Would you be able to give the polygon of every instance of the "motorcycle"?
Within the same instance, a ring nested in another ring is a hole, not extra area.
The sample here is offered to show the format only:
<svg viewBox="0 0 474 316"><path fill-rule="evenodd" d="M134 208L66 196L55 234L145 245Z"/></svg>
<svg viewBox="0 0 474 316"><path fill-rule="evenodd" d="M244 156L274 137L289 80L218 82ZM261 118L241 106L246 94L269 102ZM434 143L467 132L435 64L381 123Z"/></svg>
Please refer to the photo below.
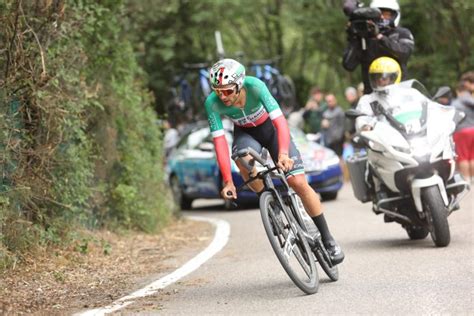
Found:
<svg viewBox="0 0 474 316"><path fill-rule="evenodd" d="M430 233L434 244L438 247L448 246L450 242L450 230L447 218L452 212L458 209L460 200L466 195L470 188L469 184L455 171L455 154L452 136L456 125L466 116L449 106L443 106L428 99L426 90L418 81L412 80L396 85L392 85L384 97L379 100L373 99L370 106L377 119L375 124L371 130L358 132L353 140L366 148L366 153L362 155L357 154L349 158L347 162L355 197L363 203L373 201L373 211L377 214L384 214L384 222L396 222L402 225L411 240L423 239ZM346 112L347 116L355 119L367 115L355 109Z"/></svg>

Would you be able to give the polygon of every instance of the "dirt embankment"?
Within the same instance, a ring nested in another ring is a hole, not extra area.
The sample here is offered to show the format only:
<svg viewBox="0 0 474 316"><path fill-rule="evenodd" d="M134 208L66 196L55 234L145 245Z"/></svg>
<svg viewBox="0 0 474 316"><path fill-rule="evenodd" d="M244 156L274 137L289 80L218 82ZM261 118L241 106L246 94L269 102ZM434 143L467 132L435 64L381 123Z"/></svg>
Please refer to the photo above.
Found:
<svg viewBox="0 0 474 316"><path fill-rule="evenodd" d="M62 314L85 309L105 306L139 288L174 268L165 264L184 249L194 249L198 251L209 244L213 235L214 229L209 223L181 219L173 222L159 234L153 235L134 233L126 236L122 236L108 232L95 232L87 246L87 255L76 251L56 250L52 253L28 259L25 264L3 272L0 281L0 314ZM191 258L181 258L183 263Z"/></svg>

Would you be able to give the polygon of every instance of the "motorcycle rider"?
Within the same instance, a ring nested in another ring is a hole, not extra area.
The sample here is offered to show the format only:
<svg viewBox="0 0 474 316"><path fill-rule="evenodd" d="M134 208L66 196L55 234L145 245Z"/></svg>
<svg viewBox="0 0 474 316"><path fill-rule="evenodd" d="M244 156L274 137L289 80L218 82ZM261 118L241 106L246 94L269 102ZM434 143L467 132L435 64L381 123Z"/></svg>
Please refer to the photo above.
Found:
<svg viewBox="0 0 474 316"><path fill-rule="evenodd" d="M393 104L390 100L390 88L401 81L402 73L400 66L397 61L389 57L379 57L372 62L368 71L369 82L373 92L362 96L358 103L356 109L366 115L357 117L355 124L357 132L372 130L377 121L386 119L383 115L377 115L373 110L371 104L375 101L379 102L384 108L394 114L402 109L405 105ZM380 180L373 176L373 171L369 170L368 183L372 186L374 197L374 205L379 201L387 197L384 187ZM416 90L412 88L412 93L422 102L426 100L424 96ZM385 214L384 219L385 222L390 222L394 219ZM408 106L413 103L409 102L405 106ZM419 103L420 101L412 100Z"/></svg>
<svg viewBox="0 0 474 316"><path fill-rule="evenodd" d="M233 152L250 147L260 153L263 146L268 149L273 160L286 173L288 182L301 199L308 213L312 218L321 233L323 241L334 264L341 263L345 255L330 233L322 210L320 201L316 193L309 185L306 179L301 155L292 141L287 122L278 104L269 91L264 82L255 77L245 76L245 67L233 59L223 59L214 64L210 70L210 80L213 91L206 99L205 106L216 152L216 156L223 179L224 185L221 194L224 199L237 198L237 193L232 178L229 151L222 124L221 114L229 118L234 122L234 140L232 148ZM249 184L253 191L260 195L264 188L262 180ZM237 165L244 179L248 181L249 171L239 161Z"/></svg>
<svg viewBox="0 0 474 316"><path fill-rule="evenodd" d="M399 26L401 16L399 3L395 0L373 0L370 4L370 8L379 8L382 14L381 19L376 21L369 21L377 26L374 32L370 38L365 39L366 47L363 47L361 39L353 30L349 24L347 29L348 43L343 56L343 67L349 71L353 71L360 63L364 87L364 95L372 92L371 86L369 81L368 72L369 67L372 62L379 57L386 56L394 59L401 65L402 74L406 74L407 63L410 56L414 49L414 39L412 33L407 29ZM359 1L347 0L344 6L344 12L349 16L356 8Z"/></svg>
<svg viewBox="0 0 474 316"><path fill-rule="evenodd" d="M357 132L371 130L377 121L384 118L383 116L379 116L374 113L371 104L372 102L377 101L387 110L394 114L409 106L417 100L413 100L404 104L394 104L390 102L390 89L393 84L400 83L402 76L402 71L400 66L395 59L388 57L379 57L372 62L368 70L368 74L370 86L373 91L371 94L367 94L361 97L356 108L359 111L367 115L357 117L355 124ZM429 101L426 97L417 90L406 87L406 89L412 89L411 94L414 95L419 102Z"/></svg>

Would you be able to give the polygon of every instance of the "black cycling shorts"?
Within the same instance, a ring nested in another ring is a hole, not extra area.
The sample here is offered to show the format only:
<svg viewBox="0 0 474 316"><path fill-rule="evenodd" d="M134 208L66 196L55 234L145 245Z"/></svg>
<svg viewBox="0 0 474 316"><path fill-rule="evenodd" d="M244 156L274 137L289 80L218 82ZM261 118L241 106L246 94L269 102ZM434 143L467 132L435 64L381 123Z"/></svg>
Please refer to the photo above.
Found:
<svg viewBox="0 0 474 316"><path fill-rule="evenodd" d="M242 149L250 147L259 153L261 153L263 146L269 151L271 157L276 165L279 151L277 132L270 118L268 118L264 123L255 127L250 127L246 128L237 126L234 125L232 153L235 153ZM304 173L304 167L300 152L297 149L292 139L290 139L289 152L289 156L294 162L293 168L285 174L288 176Z"/></svg>

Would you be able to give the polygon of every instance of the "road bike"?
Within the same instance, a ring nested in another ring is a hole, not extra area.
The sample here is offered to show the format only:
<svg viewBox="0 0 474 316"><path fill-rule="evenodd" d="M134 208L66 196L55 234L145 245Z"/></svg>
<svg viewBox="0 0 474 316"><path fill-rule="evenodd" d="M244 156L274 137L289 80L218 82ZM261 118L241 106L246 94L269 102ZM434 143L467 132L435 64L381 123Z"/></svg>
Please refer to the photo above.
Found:
<svg viewBox="0 0 474 316"><path fill-rule="evenodd" d="M314 223L305 210L301 200L288 184L284 173L278 166L274 166L267 160L268 151L264 148L261 155L250 147L238 151L232 155L232 159L241 162L247 170L252 171L256 161L261 165L255 175L251 175L238 189L239 192L248 184L258 179L262 179L265 188L259 199L259 204L262 220L267 236L278 259L292 281L304 292L308 294L317 293L319 286L319 278L316 263L317 261L331 280L337 281L339 277L338 268L333 264L321 238L321 234ZM243 158L248 155L252 157L248 163ZM279 179L276 186L272 179Z"/></svg>
<svg viewBox="0 0 474 316"><path fill-rule="evenodd" d="M271 59L266 60L255 60L250 63L250 73L252 73L266 84L271 93L282 107L290 109L294 108L296 105L296 95L294 83L290 77L283 75L277 67L275 67L275 61Z"/></svg>
<svg viewBox="0 0 474 316"><path fill-rule="evenodd" d="M203 105L207 97L211 92L211 88L208 79L208 63L185 63L183 66L183 72L174 78L174 84L170 89L171 97L166 108L168 116L174 120L178 117L184 122L188 122L198 120L204 118L204 114Z"/></svg>
<svg viewBox="0 0 474 316"><path fill-rule="evenodd" d="M193 86L192 93L192 99L194 114L203 114L202 108L205 101L207 97L211 92L211 87L209 81L209 63L194 63L192 64L188 63L184 63L184 68L190 76L189 76Z"/></svg>

